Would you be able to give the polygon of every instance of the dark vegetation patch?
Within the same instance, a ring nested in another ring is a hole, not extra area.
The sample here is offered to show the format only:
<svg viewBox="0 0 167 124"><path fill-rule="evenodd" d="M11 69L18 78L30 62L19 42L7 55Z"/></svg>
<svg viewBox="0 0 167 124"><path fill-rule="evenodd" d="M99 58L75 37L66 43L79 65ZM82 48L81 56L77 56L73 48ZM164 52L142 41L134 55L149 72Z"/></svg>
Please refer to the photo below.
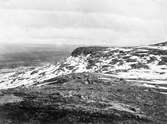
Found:
<svg viewBox="0 0 167 124"><path fill-rule="evenodd" d="M158 65L167 65L167 57L161 57L161 61L159 61Z"/></svg>
<svg viewBox="0 0 167 124"><path fill-rule="evenodd" d="M130 65L132 69L139 69L144 68L145 69L149 69L149 66L144 63L137 62L139 63L132 64Z"/></svg>
<svg viewBox="0 0 167 124"><path fill-rule="evenodd" d="M137 62L137 60L136 59L132 59L128 58L130 59L126 59L126 62Z"/></svg>
<svg viewBox="0 0 167 124"><path fill-rule="evenodd" d="M97 61L92 59L88 59L88 64L86 68L88 69L92 69L95 65L96 66Z"/></svg>
<svg viewBox="0 0 167 124"><path fill-rule="evenodd" d="M109 64L113 65L117 64L119 60L114 58L114 60L113 58Z"/></svg>
<svg viewBox="0 0 167 124"><path fill-rule="evenodd" d="M154 49L149 49L148 54L149 56L150 54L157 55L167 55L167 50Z"/></svg>
<svg viewBox="0 0 167 124"><path fill-rule="evenodd" d="M151 63L157 60L157 58L153 56L149 57L150 59L146 61L149 63Z"/></svg>

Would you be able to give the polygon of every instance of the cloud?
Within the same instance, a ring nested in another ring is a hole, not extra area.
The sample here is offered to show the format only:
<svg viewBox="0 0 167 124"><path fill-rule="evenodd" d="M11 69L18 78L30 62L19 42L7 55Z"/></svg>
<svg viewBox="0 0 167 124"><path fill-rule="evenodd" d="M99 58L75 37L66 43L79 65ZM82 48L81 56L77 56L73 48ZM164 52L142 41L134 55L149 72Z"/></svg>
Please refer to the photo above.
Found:
<svg viewBox="0 0 167 124"><path fill-rule="evenodd" d="M6 29L5 33L2 33L5 31L1 30L0 29L0 33L4 35L0 35L0 42L7 42L11 43L11 42L15 43L22 42L31 43L35 42L42 43L51 43L66 44L84 44L82 43L89 45L116 45L138 45L146 43L151 43L152 41L159 40L159 37L164 37L166 36L162 33L157 35L157 32L148 33L147 31L138 31L137 33L132 31L132 32L127 33L123 32L117 32L114 30L110 29L106 29L98 28L100 29L94 28L55 28L51 27L41 28L25 28L25 29L17 27L11 27ZM81 43L76 43L79 42Z"/></svg>
<svg viewBox="0 0 167 124"><path fill-rule="evenodd" d="M85 13L93 12L102 13L110 13L123 14L126 16L134 16L147 17L151 17L151 16L155 17L157 12L158 12L157 4L151 0L146 0L148 1L142 0L125 0L127 1L119 0L75 0L31 0L7 0L7 3L5 0L5 4L0 4L0 8L3 9L14 9L33 10L41 10L62 11L77 11Z"/></svg>
<svg viewBox="0 0 167 124"><path fill-rule="evenodd" d="M167 37L166 32L167 34L167 17L164 13L166 8L160 6L159 1L162 3L163 0L156 1L148 0L125 0L127 1L119 0L60 0L11 0L5 1L0 0L0 42L37 42L60 43L58 42L66 43L69 41L76 44L78 40L80 43L89 44L100 44L129 45L144 44L144 42L150 43L156 41L165 40Z"/></svg>
<svg viewBox="0 0 167 124"><path fill-rule="evenodd" d="M69 27L78 28L82 27L89 28L108 28L110 29L126 31L133 30L136 28L149 28L158 26L161 24L161 20L155 19L145 19L134 17L129 17L122 15L115 14L93 13L95 12L84 14L86 13L76 12L71 12L55 11L51 13L49 12L42 12L42 13L34 11L10 11L6 10L4 11L0 11L0 16L1 18L0 23L11 25L23 26L28 27L51 27L64 28Z"/></svg>

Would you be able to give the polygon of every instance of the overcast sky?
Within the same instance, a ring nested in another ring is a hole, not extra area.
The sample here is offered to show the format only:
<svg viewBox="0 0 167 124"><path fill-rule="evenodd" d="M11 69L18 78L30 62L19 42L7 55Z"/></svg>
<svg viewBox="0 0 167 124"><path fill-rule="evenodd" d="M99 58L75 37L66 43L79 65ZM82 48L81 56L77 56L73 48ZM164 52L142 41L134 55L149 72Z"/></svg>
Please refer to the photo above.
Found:
<svg viewBox="0 0 167 124"><path fill-rule="evenodd" d="M167 40L167 0L0 0L0 43L45 43L68 44L76 44L99 45L118 45L122 46L133 45L143 45L151 43L159 42Z"/></svg>

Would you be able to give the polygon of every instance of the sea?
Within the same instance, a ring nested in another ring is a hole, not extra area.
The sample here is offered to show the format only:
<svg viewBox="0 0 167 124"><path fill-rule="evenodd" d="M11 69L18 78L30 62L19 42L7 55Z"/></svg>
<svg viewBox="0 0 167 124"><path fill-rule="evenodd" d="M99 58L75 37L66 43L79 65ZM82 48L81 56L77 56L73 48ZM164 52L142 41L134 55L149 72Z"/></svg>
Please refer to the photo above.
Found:
<svg viewBox="0 0 167 124"><path fill-rule="evenodd" d="M77 46L69 45L64 45L46 44L6 44L0 46L0 69L7 69L16 68L22 66L26 67L29 66L38 66L40 65L49 63L50 64L55 64L59 61L63 60L65 58L70 55L71 51Z"/></svg>

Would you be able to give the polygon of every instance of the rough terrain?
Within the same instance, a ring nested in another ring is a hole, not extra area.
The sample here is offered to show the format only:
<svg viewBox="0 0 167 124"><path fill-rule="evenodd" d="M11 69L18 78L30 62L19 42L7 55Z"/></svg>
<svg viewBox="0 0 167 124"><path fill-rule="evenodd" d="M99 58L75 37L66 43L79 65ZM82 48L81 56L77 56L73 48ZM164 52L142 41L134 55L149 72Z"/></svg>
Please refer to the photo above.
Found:
<svg viewBox="0 0 167 124"><path fill-rule="evenodd" d="M76 124L80 123L82 124L86 123L93 124L167 124L167 67L167 47L165 43L162 43L148 46L116 48L98 47L83 47L75 49L69 57L63 61L54 65L48 65L40 67L30 67L7 70L1 70L0 85L1 90L0 93L0 123L5 124L15 123L18 124L22 123L29 124L65 124L72 123Z"/></svg>

